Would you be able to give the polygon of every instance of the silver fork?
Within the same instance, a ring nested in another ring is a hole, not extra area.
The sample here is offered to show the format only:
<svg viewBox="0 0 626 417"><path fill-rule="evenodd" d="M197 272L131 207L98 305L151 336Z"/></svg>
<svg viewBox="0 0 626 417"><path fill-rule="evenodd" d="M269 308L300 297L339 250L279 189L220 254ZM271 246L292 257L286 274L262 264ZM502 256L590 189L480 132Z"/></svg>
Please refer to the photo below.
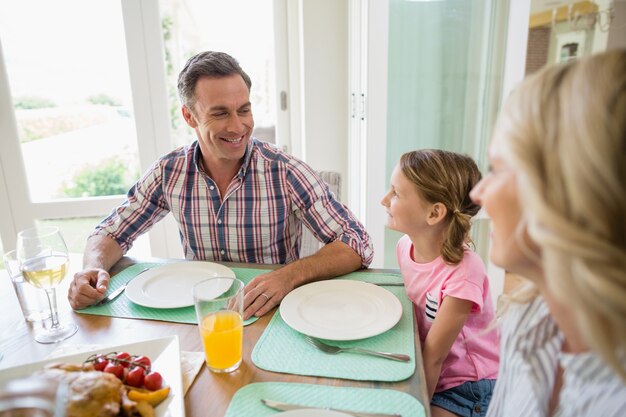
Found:
<svg viewBox="0 0 626 417"><path fill-rule="evenodd" d="M410 356L403 354L398 354L382 352L366 349L355 347L351 347L343 348L330 345L310 336L305 335L305 339L309 344L326 353L331 354L336 354L342 352L350 352L355 353L372 355L394 360L399 361L406 362L410 361Z"/></svg>

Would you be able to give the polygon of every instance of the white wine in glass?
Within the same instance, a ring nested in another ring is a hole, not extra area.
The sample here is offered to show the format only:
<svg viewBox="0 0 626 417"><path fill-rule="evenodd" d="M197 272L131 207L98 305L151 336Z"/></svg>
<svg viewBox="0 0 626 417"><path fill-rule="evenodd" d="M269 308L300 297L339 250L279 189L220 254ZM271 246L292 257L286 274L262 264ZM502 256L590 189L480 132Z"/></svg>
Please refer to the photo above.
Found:
<svg viewBox="0 0 626 417"><path fill-rule="evenodd" d="M17 238L17 252L23 277L29 283L39 288L44 289L47 296L51 314L51 326L45 330L35 333L35 341L42 343L53 343L65 340L76 333L78 327L73 323L60 323L58 316L56 297L56 288L65 277L69 268L69 257L67 248L63 238L58 228L53 226L45 226L32 228L19 232Z"/></svg>

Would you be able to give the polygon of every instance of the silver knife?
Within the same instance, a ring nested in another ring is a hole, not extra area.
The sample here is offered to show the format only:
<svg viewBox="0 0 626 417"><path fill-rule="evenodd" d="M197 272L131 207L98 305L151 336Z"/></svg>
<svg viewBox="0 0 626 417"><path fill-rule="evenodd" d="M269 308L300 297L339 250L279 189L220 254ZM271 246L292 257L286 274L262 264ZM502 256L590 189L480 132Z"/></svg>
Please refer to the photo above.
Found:
<svg viewBox="0 0 626 417"><path fill-rule="evenodd" d="M95 304L95 306L99 306L104 305L112 301L117 298L117 297L123 293L126 287L127 283L125 283Z"/></svg>
<svg viewBox="0 0 626 417"><path fill-rule="evenodd" d="M357 411L333 408L325 407L321 407L305 406L297 404L281 402L265 399L261 399L261 402L265 405L271 408L282 411L298 410L303 409L321 409L349 414L355 417L401 417L401 414L373 413L359 412Z"/></svg>
<svg viewBox="0 0 626 417"><path fill-rule="evenodd" d="M104 305L112 301L122 294L130 281L130 280L125 283L95 304L93 305L98 306ZM144 269L137 273L133 279L144 272L148 270L150 268L144 268Z"/></svg>
<svg viewBox="0 0 626 417"><path fill-rule="evenodd" d="M376 285L381 286L403 286L405 285L404 282L371 282L365 281L365 282Z"/></svg>

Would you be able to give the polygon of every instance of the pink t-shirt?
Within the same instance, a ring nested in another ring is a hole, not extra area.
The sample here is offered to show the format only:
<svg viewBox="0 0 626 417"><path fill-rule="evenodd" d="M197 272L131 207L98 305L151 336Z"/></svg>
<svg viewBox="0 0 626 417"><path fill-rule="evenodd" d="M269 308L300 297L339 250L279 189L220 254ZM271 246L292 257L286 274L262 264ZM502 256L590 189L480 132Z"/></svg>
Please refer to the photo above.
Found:
<svg viewBox="0 0 626 417"><path fill-rule="evenodd" d="M405 235L397 243L397 256L408 296L416 306L415 312L422 346L436 316L438 307L447 295L471 301L474 305L441 368L441 374L435 392L446 390L468 381L477 381L483 379L497 379L499 359L499 335L496 329L484 332L494 319L494 311L489 290L489 285L482 259L475 253L466 248L462 261L456 265L446 264L440 256L427 264L415 263L411 257L413 246L409 237Z"/></svg>

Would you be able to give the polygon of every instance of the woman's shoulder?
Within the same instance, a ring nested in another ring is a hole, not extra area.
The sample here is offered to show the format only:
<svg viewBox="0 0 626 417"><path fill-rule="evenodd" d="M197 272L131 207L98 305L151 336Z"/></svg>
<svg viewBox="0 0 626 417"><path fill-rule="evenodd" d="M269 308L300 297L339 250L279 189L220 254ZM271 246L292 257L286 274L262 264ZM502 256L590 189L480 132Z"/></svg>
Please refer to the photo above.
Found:
<svg viewBox="0 0 626 417"><path fill-rule="evenodd" d="M547 337L552 337L557 328L550 315L547 305L541 296L536 296L530 301L521 303L515 302L510 302L507 306L499 321L503 336L509 333L515 336L513 338L525 339L529 333L540 332Z"/></svg>

